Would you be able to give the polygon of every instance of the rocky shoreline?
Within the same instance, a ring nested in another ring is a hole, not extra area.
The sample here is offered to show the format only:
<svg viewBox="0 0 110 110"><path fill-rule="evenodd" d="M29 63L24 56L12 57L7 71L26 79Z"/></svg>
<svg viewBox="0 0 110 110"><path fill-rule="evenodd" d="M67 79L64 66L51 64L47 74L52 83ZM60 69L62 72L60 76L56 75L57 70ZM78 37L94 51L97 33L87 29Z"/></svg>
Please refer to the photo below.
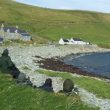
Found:
<svg viewBox="0 0 110 110"><path fill-rule="evenodd" d="M44 69L56 71L65 72L69 72L73 74L77 74L87 76L95 77L100 78L108 79L110 78L106 77L92 73L91 72L83 71L82 69L75 67L72 65L65 64L61 59L57 57L58 58L42 58L39 56L34 56L37 58L41 58L42 60L36 62L39 63L39 67Z"/></svg>
<svg viewBox="0 0 110 110"><path fill-rule="evenodd" d="M110 49L106 49L100 48L96 46L92 45L86 47L86 46L82 48L82 46L72 45L66 45L62 46L50 45L38 46L36 47L31 45L29 46L7 46L9 47L4 46L0 46L0 56L3 51L3 50L7 48L9 51L9 55L17 67L21 72L25 73L26 76L29 77L31 82L34 87L36 86L37 87L41 86L45 81L47 78L51 78L53 82L53 89L56 93L57 92L60 90L62 90L63 79L60 77L52 77L42 74L37 73L36 69L37 70L38 70L41 68L39 67L44 68L44 67L48 69L52 68L54 70L59 71L60 68L60 71L64 71L69 70L69 72L71 72L75 73L89 76L90 74L86 72L72 66L68 65L66 65L58 59L64 57L71 54L85 53L94 52L106 52L110 51ZM81 100L87 104L95 106L97 106L101 109L99 110L109 110L110 100L108 99L102 99L98 98L93 94L81 88L79 88L79 94L81 98ZM71 76L74 75L73 73ZM34 73L36 72L36 74ZM94 77L96 77L95 75Z"/></svg>
<svg viewBox="0 0 110 110"><path fill-rule="evenodd" d="M40 65L39 64L41 63L42 59L43 58L47 60L46 62L51 63L50 66L55 65L50 61L51 62L47 61L50 59L57 58L55 57L61 58L71 54L85 53L96 52L105 52L110 51L110 49L107 49L101 48L95 45L83 45L85 46L79 45L62 45L64 46L60 45L48 45L32 46L34 45L27 46L20 45L16 45L12 46L0 46L0 55L3 51L3 50L7 48L9 51L9 55L14 63L15 63L18 68L25 73L27 73L26 69L23 68L28 68L29 71L27 72L32 73L32 71L38 70ZM82 74L80 73L86 73L81 71L77 68L74 68L75 71L73 72L78 73ZM59 61L55 61L55 63L60 63L57 65L63 65L65 64L61 64L63 63ZM72 69L70 65L68 67L66 64L66 67L69 71L69 67L72 72L71 68ZM60 69L63 68L62 72L64 70L64 69L65 68L60 66ZM40 56L39 58L34 56ZM47 63L46 65L48 65ZM86 74L88 74L87 72Z"/></svg>

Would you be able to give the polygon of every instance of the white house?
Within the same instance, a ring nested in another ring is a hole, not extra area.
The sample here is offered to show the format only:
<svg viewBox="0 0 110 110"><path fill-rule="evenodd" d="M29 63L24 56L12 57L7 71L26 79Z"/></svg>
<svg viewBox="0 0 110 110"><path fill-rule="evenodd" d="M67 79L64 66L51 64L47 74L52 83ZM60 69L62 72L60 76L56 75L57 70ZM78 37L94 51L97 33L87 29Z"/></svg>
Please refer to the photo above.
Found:
<svg viewBox="0 0 110 110"><path fill-rule="evenodd" d="M68 44L75 44L84 45L91 44L88 42L86 42L78 38L65 39L61 38L59 41L59 44L63 44L61 45Z"/></svg>
<svg viewBox="0 0 110 110"><path fill-rule="evenodd" d="M79 38L72 38L69 40L70 44L83 44L81 45L89 44L89 42L86 42Z"/></svg>
<svg viewBox="0 0 110 110"><path fill-rule="evenodd" d="M70 40L61 38L59 41L59 44L63 44L61 45L67 44L70 42L68 41Z"/></svg>

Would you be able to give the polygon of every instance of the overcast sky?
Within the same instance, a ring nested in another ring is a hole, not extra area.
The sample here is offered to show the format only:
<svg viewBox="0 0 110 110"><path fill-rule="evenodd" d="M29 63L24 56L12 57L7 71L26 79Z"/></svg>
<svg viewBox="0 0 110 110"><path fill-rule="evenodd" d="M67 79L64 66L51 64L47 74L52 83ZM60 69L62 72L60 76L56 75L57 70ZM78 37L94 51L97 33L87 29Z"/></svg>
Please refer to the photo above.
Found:
<svg viewBox="0 0 110 110"><path fill-rule="evenodd" d="M37 6L49 8L58 9L68 9L83 10L87 10L94 11L103 12L110 13L110 0L14 0L22 3L23 3Z"/></svg>

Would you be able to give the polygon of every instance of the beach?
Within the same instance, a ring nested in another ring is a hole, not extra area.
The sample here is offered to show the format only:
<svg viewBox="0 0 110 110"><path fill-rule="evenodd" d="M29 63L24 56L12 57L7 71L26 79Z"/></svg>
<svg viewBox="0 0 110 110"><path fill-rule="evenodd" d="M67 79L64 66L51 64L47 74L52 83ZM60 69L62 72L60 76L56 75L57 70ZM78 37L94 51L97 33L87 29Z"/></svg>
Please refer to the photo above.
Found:
<svg viewBox="0 0 110 110"><path fill-rule="evenodd" d="M40 45L36 46L32 45L27 46L25 45L16 45L14 46L0 46L0 55L2 54L3 50L7 48L9 51L9 56L10 56L12 60L21 71L25 71L22 69L26 67L31 71L29 72L39 69L39 66L38 61L42 60L40 59L42 58L37 58L34 56L39 56L43 58L47 58L64 57L71 54L85 53L92 52L105 52L110 51L110 49L107 49L101 48L95 45L83 45L85 46L79 45ZM37 62L34 62L35 61Z"/></svg>

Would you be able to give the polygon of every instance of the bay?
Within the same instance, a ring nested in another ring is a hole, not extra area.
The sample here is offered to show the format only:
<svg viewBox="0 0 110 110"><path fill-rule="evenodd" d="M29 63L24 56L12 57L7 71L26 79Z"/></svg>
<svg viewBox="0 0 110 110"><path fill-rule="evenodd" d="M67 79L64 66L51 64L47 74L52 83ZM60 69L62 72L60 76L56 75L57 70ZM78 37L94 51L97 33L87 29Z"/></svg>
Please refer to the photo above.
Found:
<svg viewBox="0 0 110 110"><path fill-rule="evenodd" d="M110 78L110 52L105 52L107 53L100 53L84 54L74 55L66 56L63 61L64 61L64 63L71 65L72 65L81 69L88 72L96 74L101 76L105 76L109 78Z"/></svg>

